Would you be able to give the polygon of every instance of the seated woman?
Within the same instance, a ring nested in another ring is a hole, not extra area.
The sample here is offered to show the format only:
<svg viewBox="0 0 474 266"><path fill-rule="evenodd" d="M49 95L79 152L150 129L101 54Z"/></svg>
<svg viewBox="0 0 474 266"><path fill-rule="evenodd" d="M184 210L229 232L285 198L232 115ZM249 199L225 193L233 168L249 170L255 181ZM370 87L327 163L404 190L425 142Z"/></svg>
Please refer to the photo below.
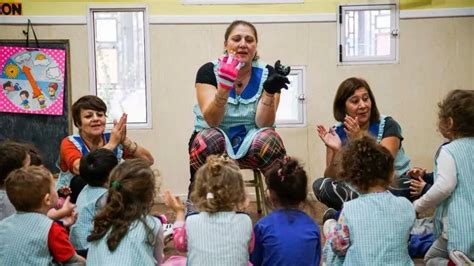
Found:
<svg viewBox="0 0 474 266"><path fill-rule="evenodd" d="M79 176L79 166L81 157L89 153L89 151L101 148L105 148L113 151L120 162L121 159L144 158L151 166L154 160L149 151L128 138L126 129L127 115L124 113L118 122L114 121L114 125L110 132L105 133L107 105L100 98L92 95L87 95L80 98L73 104L71 112L74 124L79 129L79 134L69 136L63 139L60 146L60 154L59 167L60 171L58 180L56 184L56 190L64 186L72 186L71 202L75 202L78 194L86 184ZM72 183L73 176L77 176Z"/></svg>
<svg viewBox="0 0 474 266"><path fill-rule="evenodd" d="M224 40L225 56L218 60L204 64L197 72L196 82L197 104L194 108L195 120L195 127L189 143L189 149L191 180L190 192L194 181L194 174L205 162L208 155L226 153L232 158L237 160L241 168L259 169L265 171L283 158L286 152L282 140L273 128L281 89L286 88L289 81L286 76L290 71L289 67L284 67L276 63L277 71L272 67L260 61L257 52L257 31L251 23L244 21L234 21L228 27L225 33Z"/></svg>
<svg viewBox="0 0 474 266"><path fill-rule="evenodd" d="M368 133L376 139L378 143L387 148L395 159L395 172L396 180L395 184L389 187L390 191L397 196L403 196L410 199L410 194L409 185L410 177L405 175L410 168L410 160L405 153L402 144L403 139L400 125L392 117L380 115L372 92L368 83L364 79L352 77L345 80L340 84L335 97L333 105L333 114L335 118L339 123L332 128L328 129L321 125L317 125L317 131L319 136L326 146L326 169L324 173L324 178L317 179L313 184L313 191L318 200L325 204L329 207L337 210L341 210L343 202L359 197L357 191L344 183L335 179L338 175L340 159L337 155L343 145L349 141L361 137L364 133Z"/></svg>

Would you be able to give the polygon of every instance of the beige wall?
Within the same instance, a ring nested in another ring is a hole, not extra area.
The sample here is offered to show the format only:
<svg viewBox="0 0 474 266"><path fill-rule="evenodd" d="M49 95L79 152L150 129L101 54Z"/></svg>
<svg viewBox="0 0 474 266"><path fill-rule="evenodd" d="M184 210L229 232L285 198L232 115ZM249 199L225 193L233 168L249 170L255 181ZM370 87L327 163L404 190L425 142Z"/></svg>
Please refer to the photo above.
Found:
<svg viewBox="0 0 474 266"><path fill-rule="evenodd" d="M336 22L321 23L258 24L259 38L259 54L268 63L280 58L286 64L306 66L307 128L279 128L289 154L299 158L304 162L311 178L321 175L324 169L325 150L315 133L315 123L334 124L332 114L332 102L338 83L350 76L358 76L366 78L374 91L381 113L393 116L402 126L405 139L403 144L414 164L432 169L432 157L442 140L436 129L436 104L451 88L474 89L474 17L421 19L404 20L400 21L400 63L383 65L338 66L336 62ZM196 71L202 64L219 56L222 52L224 25L150 25L153 130L129 130L129 136L150 149L155 158L155 166L161 170L163 177L163 189L170 189L179 194L186 194L189 175L187 159L187 143L193 127L192 107L195 103L194 79ZM87 29L85 25L69 26L38 26L34 27L40 39L69 39L71 47L71 61L72 101L89 92L89 79ZM0 39L22 39L23 26L0 25Z"/></svg>

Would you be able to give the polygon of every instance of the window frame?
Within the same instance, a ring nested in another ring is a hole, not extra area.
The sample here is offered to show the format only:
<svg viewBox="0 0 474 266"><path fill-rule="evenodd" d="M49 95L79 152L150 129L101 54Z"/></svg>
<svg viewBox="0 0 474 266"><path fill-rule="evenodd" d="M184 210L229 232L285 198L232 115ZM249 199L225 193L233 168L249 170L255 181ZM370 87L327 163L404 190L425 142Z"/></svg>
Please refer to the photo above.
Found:
<svg viewBox="0 0 474 266"><path fill-rule="evenodd" d="M277 128L291 128L306 127L307 123L306 114L306 83L305 85L306 67L304 66L291 66L291 71L289 75L295 75L299 81L300 86L301 87L297 88L298 92L298 118L295 120L279 120L276 116L275 120L275 124ZM285 89L282 89L282 93L280 97L279 110L282 104L281 99L284 97Z"/></svg>
<svg viewBox="0 0 474 266"><path fill-rule="evenodd" d="M96 57L95 42L95 26L93 12L143 12L143 20L144 52L145 74L145 88L146 118L146 122L142 123L138 122L134 123L127 122L127 127L131 129L150 129L153 127L152 122L152 104L150 59L151 53L149 39L150 41L148 8L146 5L89 5L88 8L87 18L88 38L89 60L89 67L90 93L93 95L98 95L97 86ZM107 123L106 128L109 129L113 127L113 123Z"/></svg>
<svg viewBox="0 0 474 266"><path fill-rule="evenodd" d="M388 3L364 4L355 4L339 5L337 15L337 55L338 65L347 65L370 64L398 64L400 59L399 46L399 32L400 12L398 3ZM345 31L344 11L365 11L376 10L388 10L392 11L390 16L391 24L390 34L391 42L391 51L390 55L384 56L346 56L345 53L346 48L345 43L346 39L344 35Z"/></svg>

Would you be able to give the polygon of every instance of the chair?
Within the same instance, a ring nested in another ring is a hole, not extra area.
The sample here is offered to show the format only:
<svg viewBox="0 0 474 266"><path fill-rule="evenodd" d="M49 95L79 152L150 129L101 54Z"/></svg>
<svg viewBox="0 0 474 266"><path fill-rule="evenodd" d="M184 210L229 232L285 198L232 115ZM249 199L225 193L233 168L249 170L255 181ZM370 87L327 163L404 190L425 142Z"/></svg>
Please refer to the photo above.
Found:
<svg viewBox="0 0 474 266"><path fill-rule="evenodd" d="M255 187L255 191L257 206L257 210L258 214L268 215L268 210L267 206L265 202L265 195L264 182L262 178L262 174L259 169L252 169L253 173L253 180L245 180L244 182L246 187Z"/></svg>

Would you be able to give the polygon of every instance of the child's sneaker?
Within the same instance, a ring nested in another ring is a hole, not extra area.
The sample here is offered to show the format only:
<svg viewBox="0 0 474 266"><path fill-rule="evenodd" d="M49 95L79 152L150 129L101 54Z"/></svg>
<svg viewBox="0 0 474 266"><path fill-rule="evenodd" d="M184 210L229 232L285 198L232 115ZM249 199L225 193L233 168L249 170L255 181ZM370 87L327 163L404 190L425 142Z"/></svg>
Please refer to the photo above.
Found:
<svg viewBox="0 0 474 266"><path fill-rule="evenodd" d="M473 261L471 261L462 251L456 250L454 250L449 253L449 258L450 258L452 262L454 262L456 266L462 266L466 265L470 266L474 265Z"/></svg>

